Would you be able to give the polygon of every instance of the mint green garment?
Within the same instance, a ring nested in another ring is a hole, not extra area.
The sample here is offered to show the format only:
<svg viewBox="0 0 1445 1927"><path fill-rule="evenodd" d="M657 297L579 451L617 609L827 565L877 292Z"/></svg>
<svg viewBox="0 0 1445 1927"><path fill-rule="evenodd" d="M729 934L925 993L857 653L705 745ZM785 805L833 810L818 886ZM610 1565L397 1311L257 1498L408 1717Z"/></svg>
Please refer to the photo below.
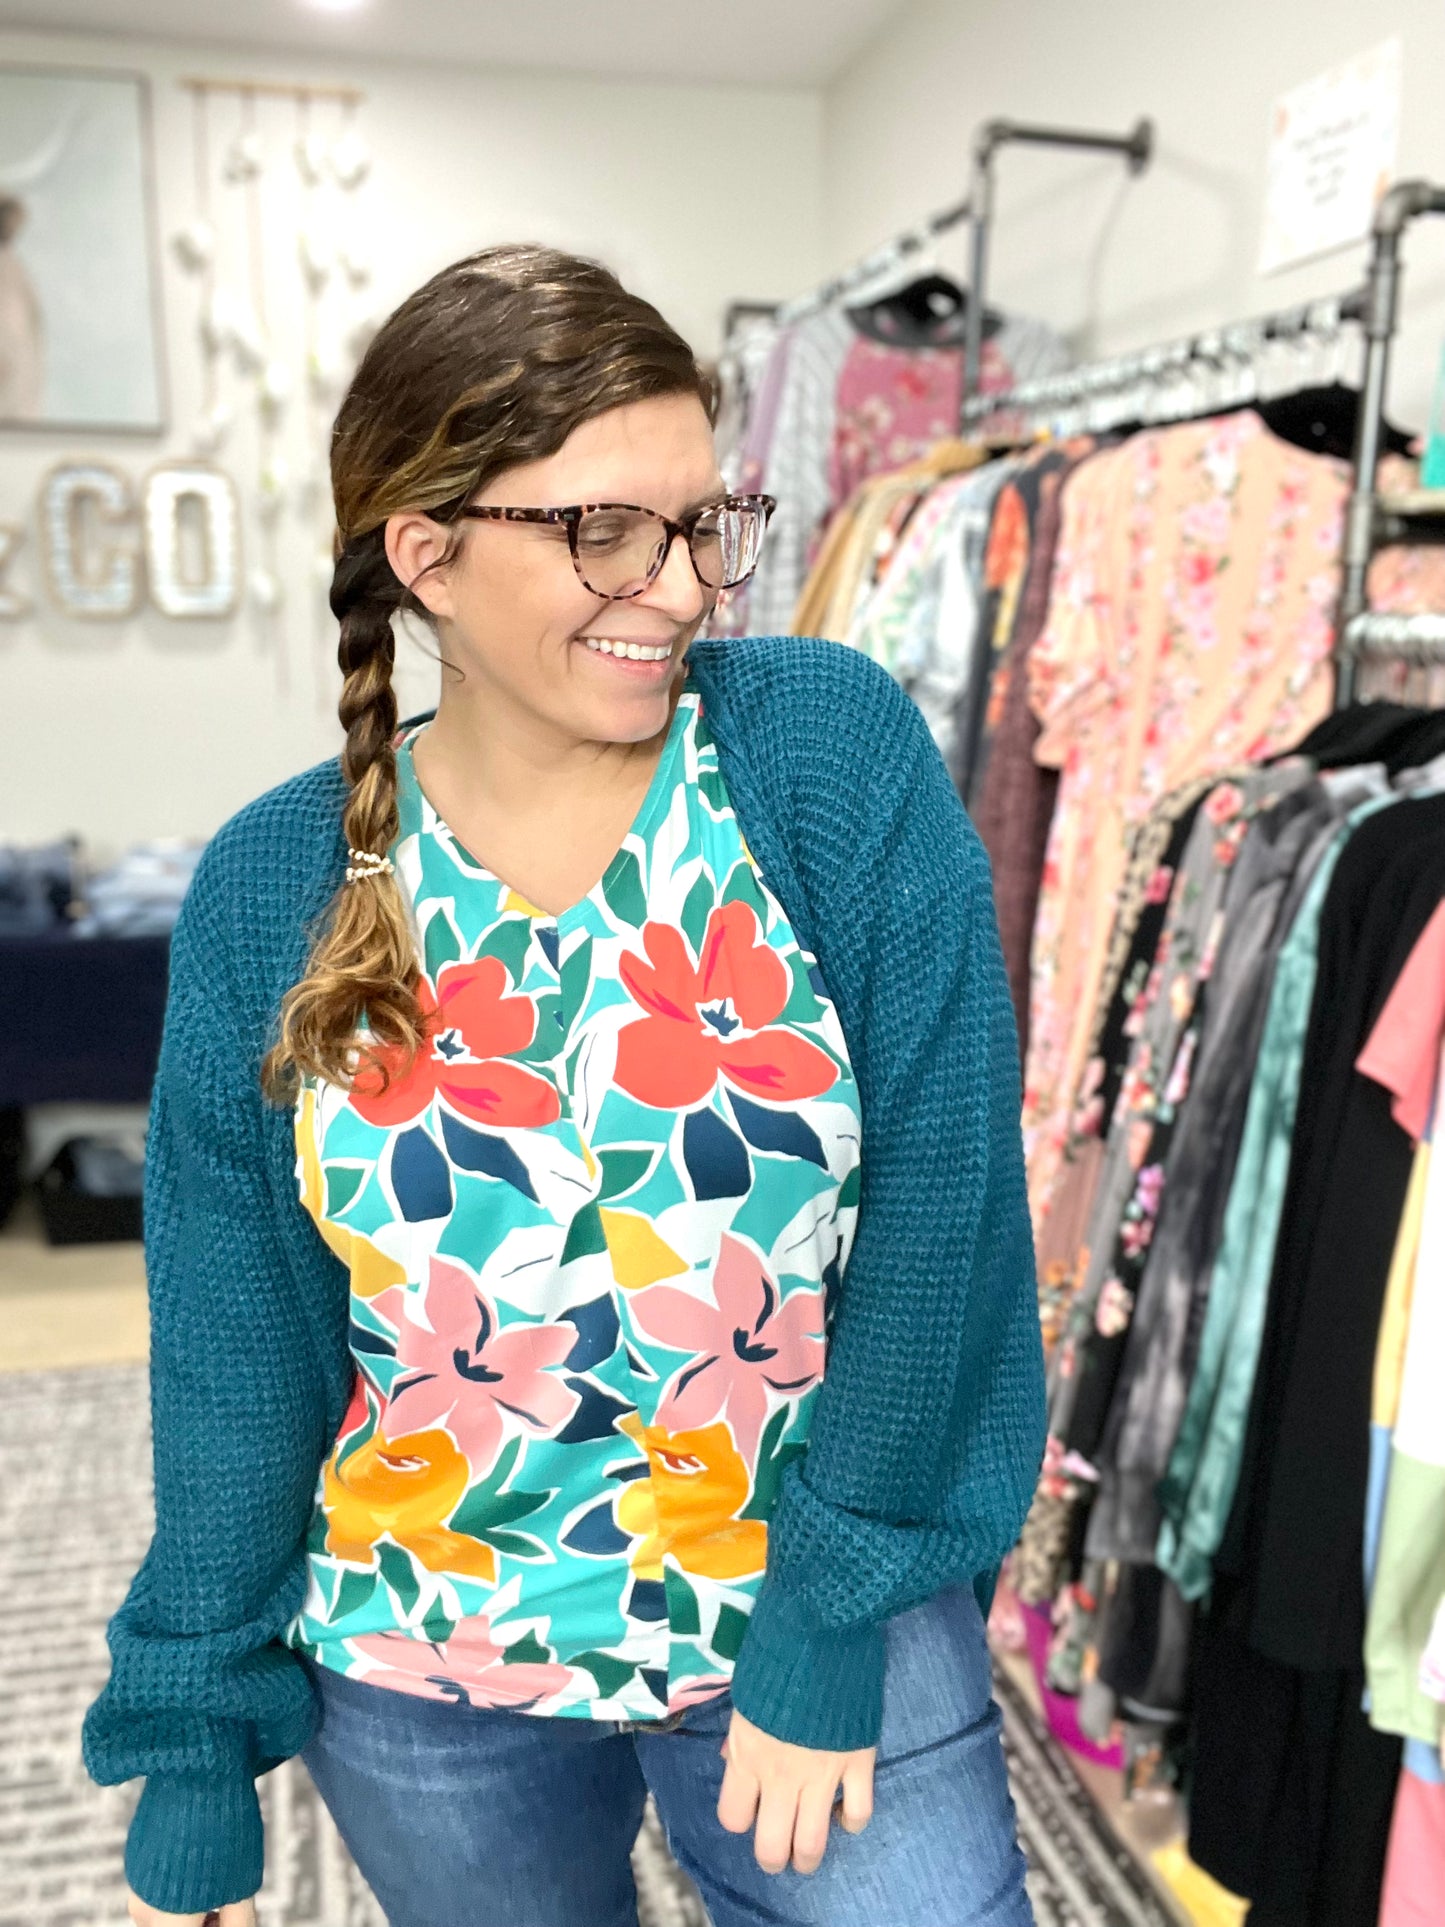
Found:
<svg viewBox="0 0 1445 1927"><path fill-rule="evenodd" d="M1392 794L1369 799L1349 813L1320 861L1278 957L1267 1017L1250 1091L1244 1131L1211 1282L1198 1359L1180 1431L1158 1491L1163 1516L1155 1560L1188 1600L1200 1599L1210 1591L1215 1556L1233 1504L1263 1330L1281 1214L1287 1182L1303 1052L1317 972L1319 936L1324 903L1341 851L1359 823L1400 798Z"/></svg>

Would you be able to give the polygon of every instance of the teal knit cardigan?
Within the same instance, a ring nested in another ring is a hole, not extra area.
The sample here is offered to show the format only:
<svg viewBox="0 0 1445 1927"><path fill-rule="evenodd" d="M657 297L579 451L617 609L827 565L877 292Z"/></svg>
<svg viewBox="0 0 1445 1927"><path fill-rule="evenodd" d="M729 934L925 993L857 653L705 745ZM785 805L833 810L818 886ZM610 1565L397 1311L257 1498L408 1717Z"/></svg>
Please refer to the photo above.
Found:
<svg viewBox="0 0 1445 1927"><path fill-rule="evenodd" d="M829 641L757 638L694 645L689 659L740 824L763 875L830 986L860 1088L865 1145L859 1215L806 1454L788 1470L770 1527L767 1572L735 1666L734 1704L765 1731L809 1748L870 1746L880 1731L886 1619L952 1584L986 1580L1015 1539L1034 1485L1044 1439L1043 1372L1021 1148L1017 1041L996 928L987 861L916 707L872 661ZM344 780L335 759L289 780L237 813L206 848L175 929L163 1046L151 1113L145 1199L156 1505L154 1541L108 1631L113 1670L84 1722L84 1763L102 1785L146 1777L127 1843L126 1872L134 1891L159 1910L196 1913L247 1897L261 1885L264 1846L255 1779L304 1747L316 1721L313 1685L280 1635L302 1603L314 1486L349 1399L348 1278L298 1201L291 1113L263 1101L258 1074L284 992L303 974L309 932L342 880Z"/></svg>

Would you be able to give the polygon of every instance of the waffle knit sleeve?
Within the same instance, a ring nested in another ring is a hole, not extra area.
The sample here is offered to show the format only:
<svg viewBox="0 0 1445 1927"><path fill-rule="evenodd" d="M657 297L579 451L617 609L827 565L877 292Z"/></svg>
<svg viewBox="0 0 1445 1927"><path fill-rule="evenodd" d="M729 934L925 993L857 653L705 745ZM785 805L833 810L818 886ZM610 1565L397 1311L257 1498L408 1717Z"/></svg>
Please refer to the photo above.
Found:
<svg viewBox="0 0 1445 1927"><path fill-rule="evenodd" d="M856 1237L843 1279L807 1453L789 1468L770 1526L768 1569L736 1663L732 1697L744 1716L775 1736L809 1747L846 1750L875 1744L881 1720L885 1621L951 1585L987 1580L1018 1535L1042 1456L1045 1415L1033 1248L1024 1186L1017 1037L996 927L987 860L918 710L876 666L851 667L835 659L810 774L787 810L800 885L813 910L817 958L844 1025L862 1101L862 1185Z"/></svg>
<svg viewBox="0 0 1445 1927"><path fill-rule="evenodd" d="M278 1638L303 1599L304 1538L323 1449L324 1410L315 1342L298 1309L295 1272L279 1238L277 1202L264 1155L257 1056L238 989L242 919L229 916L204 858L175 929L164 1039L151 1110L144 1209L150 1311L156 1526L149 1550L108 1631L113 1670L85 1720L82 1749L87 1770L101 1785L146 1778L127 1844L126 1876L139 1897L164 1912L197 1913L251 1896L262 1882L262 1827L254 1779L303 1747L314 1724L314 1692L297 1658Z"/></svg>

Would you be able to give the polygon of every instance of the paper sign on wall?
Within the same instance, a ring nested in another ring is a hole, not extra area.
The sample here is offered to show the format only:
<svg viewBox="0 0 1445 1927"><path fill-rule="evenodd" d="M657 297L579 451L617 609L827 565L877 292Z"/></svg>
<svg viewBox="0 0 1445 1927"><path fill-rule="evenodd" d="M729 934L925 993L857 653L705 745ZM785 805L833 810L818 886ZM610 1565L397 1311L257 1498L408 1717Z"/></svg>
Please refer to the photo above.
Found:
<svg viewBox="0 0 1445 1927"><path fill-rule="evenodd" d="M1377 201L1393 179L1396 165L1400 117L1402 48L1396 36L1372 50L1280 96L1275 103L1267 172L1265 216L1259 268L1265 274L1366 238Z"/></svg>

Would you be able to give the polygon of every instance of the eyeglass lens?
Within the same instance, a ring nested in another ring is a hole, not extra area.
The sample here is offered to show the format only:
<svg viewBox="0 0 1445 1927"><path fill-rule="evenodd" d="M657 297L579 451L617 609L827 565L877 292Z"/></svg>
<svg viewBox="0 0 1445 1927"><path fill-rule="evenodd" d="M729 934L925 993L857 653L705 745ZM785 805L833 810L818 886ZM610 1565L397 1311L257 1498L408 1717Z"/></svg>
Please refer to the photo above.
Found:
<svg viewBox="0 0 1445 1927"><path fill-rule="evenodd" d="M585 513L577 525L576 550L580 572L587 587L597 595L618 599L640 594L658 574L667 537L663 518L646 509L600 508ZM691 554L699 580L712 589L734 588L753 572L759 557L767 519L763 509L753 504L720 505L700 517L691 537Z"/></svg>

